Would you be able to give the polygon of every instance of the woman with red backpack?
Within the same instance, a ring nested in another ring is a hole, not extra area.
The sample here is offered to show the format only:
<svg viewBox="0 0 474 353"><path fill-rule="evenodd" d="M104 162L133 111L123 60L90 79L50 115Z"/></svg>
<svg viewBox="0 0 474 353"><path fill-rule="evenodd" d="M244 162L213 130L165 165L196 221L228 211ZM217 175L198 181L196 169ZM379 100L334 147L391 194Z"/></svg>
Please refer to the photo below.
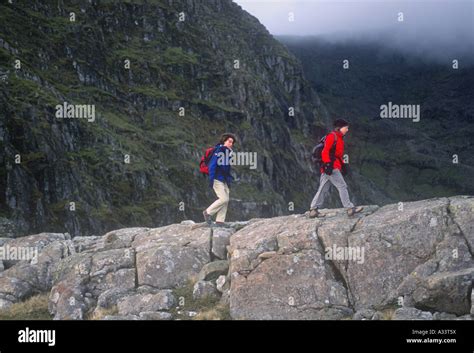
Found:
<svg viewBox="0 0 474 353"><path fill-rule="evenodd" d="M227 211L229 199L230 185L232 181L231 170L232 149L236 139L235 135L230 133L224 133L221 137L220 142L214 148L206 150L206 155L202 158L200 168L202 173L209 175L209 186L213 188L218 198L215 202L210 205L207 209L203 211L203 215L206 222L210 225L212 224L211 216L217 213L215 225L218 226L225 226L225 219Z"/></svg>

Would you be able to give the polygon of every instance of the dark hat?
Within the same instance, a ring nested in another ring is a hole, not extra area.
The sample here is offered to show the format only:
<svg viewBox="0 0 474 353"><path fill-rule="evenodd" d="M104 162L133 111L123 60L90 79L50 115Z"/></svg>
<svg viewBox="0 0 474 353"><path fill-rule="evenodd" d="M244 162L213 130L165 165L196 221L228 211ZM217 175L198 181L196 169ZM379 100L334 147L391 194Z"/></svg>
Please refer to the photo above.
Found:
<svg viewBox="0 0 474 353"><path fill-rule="evenodd" d="M337 128L341 128L345 126L349 126L349 122L347 120L343 119L338 119L334 121L334 127Z"/></svg>

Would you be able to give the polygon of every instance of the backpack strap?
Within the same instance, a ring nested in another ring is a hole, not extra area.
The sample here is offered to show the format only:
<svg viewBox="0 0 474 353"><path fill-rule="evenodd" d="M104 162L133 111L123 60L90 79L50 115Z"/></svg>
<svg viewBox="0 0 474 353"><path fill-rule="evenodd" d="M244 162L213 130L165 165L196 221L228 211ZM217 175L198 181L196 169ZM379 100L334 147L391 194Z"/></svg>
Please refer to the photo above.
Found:
<svg viewBox="0 0 474 353"><path fill-rule="evenodd" d="M334 141L333 145L330 150L330 157L332 157L332 164L336 160L335 156L335 152L337 144L337 139L338 139L337 135L334 131L330 132L334 135ZM331 155L332 152L332 156Z"/></svg>

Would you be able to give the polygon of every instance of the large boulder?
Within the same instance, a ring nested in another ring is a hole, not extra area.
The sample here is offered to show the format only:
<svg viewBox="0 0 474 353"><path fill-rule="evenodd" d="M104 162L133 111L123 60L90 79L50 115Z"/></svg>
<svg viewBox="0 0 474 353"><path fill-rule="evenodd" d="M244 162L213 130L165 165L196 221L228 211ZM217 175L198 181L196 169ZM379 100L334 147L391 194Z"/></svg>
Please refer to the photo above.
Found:
<svg viewBox="0 0 474 353"><path fill-rule="evenodd" d="M230 270L231 278L230 301L230 314L235 319L341 319L351 316L352 312L344 283L340 281L330 263L324 259L323 250L317 236L315 221L302 216L287 216L256 221L233 235L230 247ZM264 252L277 252L274 256L265 259L258 256Z"/></svg>
<svg viewBox="0 0 474 353"><path fill-rule="evenodd" d="M148 285L162 289L168 289L184 285L189 281L195 278L203 266L211 260L210 237L211 230L205 227L195 228L191 225L186 225L178 224L154 229L138 235L133 242L132 246L136 251L136 259L138 285Z"/></svg>
<svg viewBox="0 0 474 353"><path fill-rule="evenodd" d="M468 246L472 256L474 249L474 216L473 218L474 210L474 197L462 196L457 197L453 197L449 198L450 202L448 208L449 215L453 221L458 227L463 237L465 237Z"/></svg>
<svg viewBox="0 0 474 353"><path fill-rule="evenodd" d="M352 231L346 233L348 248L363 249L365 254L363 263L352 261L347 262L346 276L350 286L356 308L371 307L377 308L383 306L385 302L396 300L394 292L403 279L408 275L419 265L425 262L434 251L437 243L441 241L447 231L446 225L448 199L439 200L405 203L400 208L398 204L384 206L372 214L362 218Z"/></svg>
<svg viewBox="0 0 474 353"><path fill-rule="evenodd" d="M403 307L396 310L392 318L392 320L433 320L433 316L431 312L424 311L409 307Z"/></svg>
<svg viewBox="0 0 474 353"><path fill-rule="evenodd" d="M212 248L211 250L213 255L218 259L223 260L227 260L227 248L230 244L230 238L235 232L235 228L215 228L212 232Z"/></svg>
<svg viewBox="0 0 474 353"><path fill-rule="evenodd" d="M121 317L148 319L154 317L169 318L166 314L153 315L149 312L168 310L175 303L170 290L183 285L196 278L203 266L209 262L211 257L211 248L210 228L196 227L192 224L184 224L161 227L155 229L143 228L128 228L109 232L102 237L74 238L73 248L77 252L59 261L53 272L53 287L50 297L50 312L58 319L83 319L91 312L97 312L117 306ZM72 297L76 307L70 308L67 298ZM141 312L148 313L140 316Z"/></svg>
<svg viewBox="0 0 474 353"><path fill-rule="evenodd" d="M197 277L197 281L210 281L215 280L221 275L227 275L229 269L229 265L228 261L222 260L211 262L203 266Z"/></svg>
<svg viewBox="0 0 474 353"><path fill-rule="evenodd" d="M2 255L7 257L3 259L6 268L10 267L20 262L28 262L37 263L39 255L43 249L53 242L69 240L72 239L68 233L41 233L13 239L5 243L1 251Z"/></svg>
<svg viewBox="0 0 474 353"><path fill-rule="evenodd" d="M464 269L474 268L473 260L465 241L452 221L448 211L449 199L442 198L408 203L401 205L389 205L381 208L374 213L362 218L347 237L348 248L359 248L364 250L365 256L364 262L348 261L344 276L347 280L356 308L370 307L378 309L398 303L401 297L409 305L417 307L460 314L467 311L468 304L466 299L468 294L470 270L464 275ZM453 284L458 281L451 293L440 293L439 289L443 281ZM449 296L457 299L464 298L460 304L455 304ZM455 275L460 270L463 275Z"/></svg>
<svg viewBox="0 0 474 353"><path fill-rule="evenodd" d="M431 310L435 310L452 313L458 315L470 313L471 308L471 304L470 300L474 276L474 268L470 268L453 272L434 273L436 274L427 277L412 293L413 301L417 306Z"/></svg>
<svg viewBox="0 0 474 353"><path fill-rule="evenodd" d="M86 312L91 310L96 303L101 294L112 289L121 292L126 292L135 289L136 285L135 254L134 249L118 249L106 250L94 253L90 252L86 252L78 253L65 259L59 264L58 269L54 276L56 280L50 296L50 312L58 319L82 318ZM73 296L77 307L72 310L66 298Z"/></svg>
<svg viewBox="0 0 474 353"><path fill-rule="evenodd" d="M219 298L221 294L217 291L216 287L212 282L208 281L199 281L197 282L196 282L193 288L193 299L198 300L196 299L215 298Z"/></svg>
<svg viewBox="0 0 474 353"><path fill-rule="evenodd" d="M160 290L154 293L137 294L120 299L117 304L119 315L140 315L140 313L149 312L154 312L171 309L176 303L176 301L171 290Z"/></svg>
<svg viewBox="0 0 474 353"><path fill-rule="evenodd" d="M74 249L72 242L65 237L58 237L65 240L57 240L55 235L51 241L43 238L39 239L35 235L32 240L18 238L8 243L16 242L16 244L36 244L38 247L38 255L33 259L28 261L26 260L19 261L9 267L0 273L0 299L4 308L16 302L21 301L35 294L50 291L54 281L54 275L62 259L68 257Z"/></svg>
<svg viewBox="0 0 474 353"><path fill-rule="evenodd" d="M49 312L53 315L55 320L82 320L90 307L89 297L86 297L86 285L82 279L77 279L71 278L55 285L51 290L48 305Z"/></svg>
<svg viewBox="0 0 474 353"><path fill-rule="evenodd" d="M363 212L353 217L348 217L343 209L320 211L327 217L314 219L298 216L289 216L257 220L231 236L230 255L230 313L234 319L285 319L344 318L354 312L372 312L402 305L423 311L440 312L458 317L469 315L472 305L471 296L474 278L474 265L471 240L474 216L473 209L473 197L460 196L389 205L380 208L376 206L366 206ZM365 318L361 313L356 317Z"/></svg>
<svg viewBox="0 0 474 353"><path fill-rule="evenodd" d="M474 291L472 288L471 290L471 308L470 313L474 318Z"/></svg>

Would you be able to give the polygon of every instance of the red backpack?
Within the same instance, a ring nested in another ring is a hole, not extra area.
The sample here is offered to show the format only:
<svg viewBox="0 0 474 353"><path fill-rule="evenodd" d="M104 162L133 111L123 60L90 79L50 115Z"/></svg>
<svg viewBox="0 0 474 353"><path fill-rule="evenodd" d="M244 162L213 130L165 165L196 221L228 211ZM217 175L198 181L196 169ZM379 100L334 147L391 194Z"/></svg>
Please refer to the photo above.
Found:
<svg viewBox="0 0 474 353"><path fill-rule="evenodd" d="M210 161L215 150L215 147L210 147L206 149L204 156L201 157L200 166L200 172L205 175L209 175L209 170L208 165Z"/></svg>

